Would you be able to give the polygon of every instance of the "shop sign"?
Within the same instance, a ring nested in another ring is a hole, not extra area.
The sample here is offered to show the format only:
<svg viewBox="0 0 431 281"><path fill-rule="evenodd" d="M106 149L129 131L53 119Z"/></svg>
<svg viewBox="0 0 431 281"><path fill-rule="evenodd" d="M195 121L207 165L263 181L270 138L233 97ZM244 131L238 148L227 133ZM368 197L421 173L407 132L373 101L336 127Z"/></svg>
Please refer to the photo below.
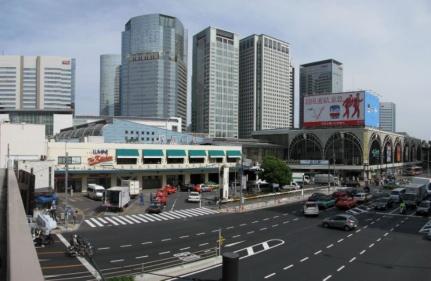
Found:
<svg viewBox="0 0 431 281"><path fill-rule="evenodd" d="M100 163L111 162L113 161L113 157L109 155L108 154L108 150L106 149L93 149L92 156L88 158L88 164L91 166L93 166Z"/></svg>

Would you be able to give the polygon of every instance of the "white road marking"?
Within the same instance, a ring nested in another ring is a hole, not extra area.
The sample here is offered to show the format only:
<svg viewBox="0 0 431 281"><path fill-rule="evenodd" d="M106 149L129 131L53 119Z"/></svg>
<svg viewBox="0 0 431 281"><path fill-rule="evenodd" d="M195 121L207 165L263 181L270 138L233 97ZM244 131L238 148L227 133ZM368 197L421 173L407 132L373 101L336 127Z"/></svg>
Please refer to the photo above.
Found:
<svg viewBox="0 0 431 281"><path fill-rule="evenodd" d="M368 228L368 225L366 225L362 228L364 229Z"/></svg>
<svg viewBox="0 0 431 281"><path fill-rule="evenodd" d="M362 230L360 229L359 229L354 232L358 233Z"/></svg>
<svg viewBox="0 0 431 281"><path fill-rule="evenodd" d="M135 257L135 259L139 259L146 258L149 256L147 255L143 255L145 256L141 256Z"/></svg>
<svg viewBox="0 0 431 281"><path fill-rule="evenodd" d="M130 215L137 220L141 221L142 222L149 222L143 218L136 215Z"/></svg>
<svg viewBox="0 0 431 281"><path fill-rule="evenodd" d="M152 222L155 220L149 216L142 214L140 214L136 215L146 220L150 220L148 221Z"/></svg>
<svg viewBox="0 0 431 281"><path fill-rule="evenodd" d="M232 238L236 238L242 236L240 235L234 235L236 236L232 236Z"/></svg>
<svg viewBox="0 0 431 281"><path fill-rule="evenodd" d="M247 224L248 223L244 223L240 224L240 226L246 226Z"/></svg>
<svg viewBox="0 0 431 281"><path fill-rule="evenodd" d="M197 233L196 236L200 236L205 234L205 232L200 232L202 233Z"/></svg>
<svg viewBox="0 0 431 281"><path fill-rule="evenodd" d="M356 257L354 257L348 261L350 262L348 263L352 263L355 259L356 261Z"/></svg>
<svg viewBox="0 0 431 281"><path fill-rule="evenodd" d="M401 225L399 224L398 224L394 227L399 227Z"/></svg>
<svg viewBox="0 0 431 281"><path fill-rule="evenodd" d="M219 232L219 229L215 229L211 231L212 233Z"/></svg>
<svg viewBox="0 0 431 281"><path fill-rule="evenodd" d="M232 243L225 245L225 247L231 247L238 244L245 242L245 240L241 241L240 241Z"/></svg>
<svg viewBox="0 0 431 281"><path fill-rule="evenodd" d="M293 267L295 265L291 264L290 265L283 268L283 270L286 270Z"/></svg>
<svg viewBox="0 0 431 281"><path fill-rule="evenodd" d="M322 280L322 281L326 281L330 279L332 276L333 275L329 275L323 279Z"/></svg>
<svg viewBox="0 0 431 281"><path fill-rule="evenodd" d="M345 240L342 238L338 240L337 243L340 243Z"/></svg>
<svg viewBox="0 0 431 281"><path fill-rule="evenodd" d="M247 234L251 234L255 232L256 231L251 231L247 232Z"/></svg>
<svg viewBox="0 0 431 281"><path fill-rule="evenodd" d="M97 227L95 225L88 220L84 220L89 226L95 228L93 227Z"/></svg>
<svg viewBox="0 0 431 281"><path fill-rule="evenodd" d="M125 244L127 245L120 245L121 248L131 247L133 245L129 244Z"/></svg>
<svg viewBox="0 0 431 281"><path fill-rule="evenodd" d="M173 239L169 238L164 238L166 239L162 239L161 242L171 241Z"/></svg>
<svg viewBox="0 0 431 281"><path fill-rule="evenodd" d="M375 241L378 242L382 241L381 240L381 238L379 238Z"/></svg>
<svg viewBox="0 0 431 281"><path fill-rule="evenodd" d="M169 254L170 252L171 251L167 251L163 252L160 252L159 255Z"/></svg>
<svg viewBox="0 0 431 281"><path fill-rule="evenodd" d="M346 236L349 237L350 237L354 234L350 234L348 235Z"/></svg>
<svg viewBox="0 0 431 281"><path fill-rule="evenodd" d="M235 226L230 226L225 228L228 230L229 229L233 229L234 227Z"/></svg>
<svg viewBox="0 0 431 281"><path fill-rule="evenodd" d="M149 241L145 242L140 243L143 245L154 243L152 241Z"/></svg>
<svg viewBox="0 0 431 281"><path fill-rule="evenodd" d="M190 236L188 235L184 235L179 237L181 239L187 238Z"/></svg>
<svg viewBox="0 0 431 281"><path fill-rule="evenodd" d="M266 221L270 219L271 218L264 218L263 221Z"/></svg>
<svg viewBox="0 0 431 281"><path fill-rule="evenodd" d="M279 217L277 214L276 216L272 217L275 219Z"/></svg>
<svg viewBox="0 0 431 281"><path fill-rule="evenodd" d="M184 247L186 248L181 248L180 251L182 251L192 248L190 247Z"/></svg>
<svg viewBox="0 0 431 281"><path fill-rule="evenodd" d="M391 232L394 231L394 228L391 228L390 230Z"/></svg>
<svg viewBox="0 0 431 281"><path fill-rule="evenodd" d="M276 275L276 273L272 273L270 274L265 276L264 279L267 279L275 275Z"/></svg>
<svg viewBox="0 0 431 281"><path fill-rule="evenodd" d="M316 255L317 255L321 253L323 251L321 250L318 251L313 254Z"/></svg>
<svg viewBox="0 0 431 281"><path fill-rule="evenodd" d="M125 260L123 259L119 259L117 260L112 260L109 262L113 263L122 262Z"/></svg>
<svg viewBox="0 0 431 281"><path fill-rule="evenodd" d="M274 227L272 228L279 226L279 224L275 224L271 226Z"/></svg>
<svg viewBox="0 0 431 281"><path fill-rule="evenodd" d="M123 225L124 225L128 224L126 223L118 218L119 217L112 216L112 218L111 216L112 220L114 220L118 222Z"/></svg>
<svg viewBox="0 0 431 281"><path fill-rule="evenodd" d="M136 223L140 223L142 222L138 220L129 215L125 216L128 217L126 218Z"/></svg>
<svg viewBox="0 0 431 281"><path fill-rule="evenodd" d="M329 245L325 248L329 248L328 249L334 246L335 245L331 244Z"/></svg>
<svg viewBox="0 0 431 281"><path fill-rule="evenodd" d="M301 258L300 262L303 262L309 259L309 257L306 257L302 259Z"/></svg>
<svg viewBox="0 0 431 281"><path fill-rule="evenodd" d="M383 235L386 236L390 233L387 232Z"/></svg>
<svg viewBox="0 0 431 281"><path fill-rule="evenodd" d="M267 230L266 226L265 228L261 228L260 231L262 231Z"/></svg>
<svg viewBox="0 0 431 281"><path fill-rule="evenodd" d="M174 202L171 207L170 211L173 211L177 200L178 199L177 197L174 201Z"/></svg>
<svg viewBox="0 0 431 281"><path fill-rule="evenodd" d="M130 224L134 224L134 222L123 216L120 216L115 218L122 220L123 220Z"/></svg>
<svg viewBox="0 0 431 281"><path fill-rule="evenodd" d="M110 218L106 217L104 218L112 224L116 226L120 225L119 224Z"/></svg>
<svg viewBox="0 0 431 281"><path fill-rule="evenodd" d="M256 220L252 222L252 224L260 222Z"/></svg>
<svg viewBox="0 0 431 281"><path fill-rule="evenodd" d="M199 248L200 247L210 244L208 243L201 243L203 244L199 244Z"/></svg>
<svg viewBox="0 0 431 281"><path fill-rule="evenodd" d="M372 242L369 246L369 248L371 248L376 244L373 243Z"/></svg>
<svg viewBox="0 0 431 281"><path fill-rule="evenodd" d="M92 221L100 227L103 227L103 224L99 222L96 218L90 218Z"/></svg>
<svg viewBox="0 0 431 281"><path fill-rule="evenodd" d="M300 219L298 218L294 218L293 221L298 221Z"/></svg>
<svg viewBox="0 0 431 281"><path fill-rule="evenodd" d="M361 255L365 253L366 251L367 250L362 250L359 254Z"/></svg>
<svg viewBox="0 0 431 281"><path fill-rule="evenodd" d="M373 221L369 224L371 225L375 223L375 221Z"/></svg>
<svg viewBox="0 0 431 281"><path fill-rule="evenodd" d="M101 217L97 218L105 224L108 224L108 222L104 220L105 219Z"/></svg>
<svg viewBox="0 0 431 281"><path fill-rule="evenodd" d="M97 250L107 250L111 248L109 247L104 247L100 248L97 248Z"/></svg>
<svg viewBox="0 0 431 281"><path fill-rule="evenodd" d="M283 224L286 224L290 222L291 221L284 221Z"/></svg>
<svg viewBox="0 0 431 281"><path fill-rule="evenodd" d="M338 272L345 268L345 266L343 265L337 269L337 273Z"/></svg>

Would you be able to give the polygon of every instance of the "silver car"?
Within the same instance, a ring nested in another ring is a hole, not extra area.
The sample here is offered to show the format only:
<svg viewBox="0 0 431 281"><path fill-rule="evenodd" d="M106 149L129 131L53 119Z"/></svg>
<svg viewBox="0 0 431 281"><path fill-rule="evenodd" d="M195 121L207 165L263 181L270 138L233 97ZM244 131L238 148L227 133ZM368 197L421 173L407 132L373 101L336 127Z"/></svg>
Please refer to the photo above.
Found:
<svg viewBox="0 0 431 281"><path fill-rule="evenodd" d="M333 228L338 228L343 229L347 231L354 229L358 227L358 221L353 215L343 214L339 214L337 215L333 215L335 216L325 218L322 223L322 226L326 228L332 227Z"/></svg>

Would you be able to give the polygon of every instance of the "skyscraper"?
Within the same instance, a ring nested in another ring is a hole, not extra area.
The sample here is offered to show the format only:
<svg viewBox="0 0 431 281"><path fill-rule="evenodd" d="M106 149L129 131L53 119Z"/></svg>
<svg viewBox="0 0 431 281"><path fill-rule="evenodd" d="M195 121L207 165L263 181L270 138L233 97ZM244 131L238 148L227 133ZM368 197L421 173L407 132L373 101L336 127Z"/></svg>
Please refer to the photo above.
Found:
<svg viewBox="0 0 431 281"><path fill-rule="evenodd" d="M67 57L41 56L0 56L0 110L4 111L11 110L74 110L75 68L75 60Z"/></svg>
<svg viewBox="0 0 431 281"><path fill-rule="evenodd" d="M343 92L343 64L333 59L326 60L308 63L300 66L300 110L299 112L300 116L299 125L301 129L303 126L303 96L322 93L330 93Z"/></svg>
<svg viewBox="0 0 431 281"><path fill-rule="evenodd" d="M111 54L105 54L100 56L100 115L109 116L119 115L119 93L120 79L119 74L120 76L121 55Z"/></svg>
<svg viewBox="0 0 431 281"><path fill-rule="evenodd" d="M209 27L193 36L193 62L192 85L192 132L205 133L210 137L217 137L238 138L238 79L239 71L238 67L239 59L239 42L238 35L233 33L212 27Z"/></svg>
<svg viewBox="0 0 431 281"><path fill-rule="evenodd" d="M252 132L258 130L281 128L293 128L294 104L294 70L291 61L288 43L266 35L252 35L240 40L239 80L239 136L242 138L250 138Z"/></svg>
<svg viewBox="0 0 431 281"><path fill-rule="evenodd" d="M160 14L151 14L131 18L125 25L125 30L122 34L121 84L120 95L121 115L126 116L158 117L162 118L177 117L182 118L182 127L184 131L187 119L187 33L180 21L173 17Z"/></svg>
<svg viewBox="0 0 431 281"><path fill-rule="evenodd" d="M392 132L396 132L396 107L395 103L391 102L381 102L380 105L380 129L386 131Z"/></svg>

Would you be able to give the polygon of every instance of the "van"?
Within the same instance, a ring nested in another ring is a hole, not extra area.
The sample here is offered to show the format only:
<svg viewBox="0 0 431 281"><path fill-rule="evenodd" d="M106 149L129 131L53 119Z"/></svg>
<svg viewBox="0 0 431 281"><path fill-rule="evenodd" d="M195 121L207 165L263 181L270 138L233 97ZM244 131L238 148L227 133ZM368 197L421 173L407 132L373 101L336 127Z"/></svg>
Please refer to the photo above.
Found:
<svg viewBox="0 0 431 281"><path fill-rule="evenodd" d="M105 190L106 189L102 186L95 184L88 184L87 191L87 196L92 199L98 200L102 200Z"/></svg>
<svg viewBox="0 0 431 281"><path fill-rule="evenodd" d="M394 189L393 189L390 195L391 199L395 202L399 203L402 197L405 193L406 192L405 188L396 188Z"/></svg>

